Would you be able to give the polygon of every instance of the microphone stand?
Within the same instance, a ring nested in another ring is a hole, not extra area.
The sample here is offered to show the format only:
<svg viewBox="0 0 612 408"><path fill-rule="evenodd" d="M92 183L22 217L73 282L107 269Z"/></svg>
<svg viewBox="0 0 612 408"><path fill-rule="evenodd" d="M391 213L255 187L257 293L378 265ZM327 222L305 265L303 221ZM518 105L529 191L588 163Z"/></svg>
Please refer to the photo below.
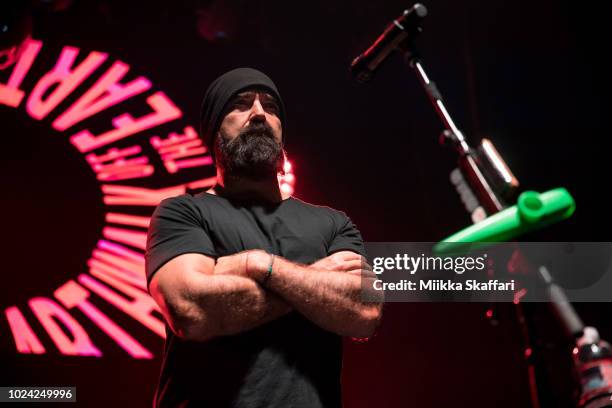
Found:
<svg viewBox="0 0 612 408"><path fill-rule="evenodd" d="M568 217L574 212L574 201L565 189L557 189L541 194L525 192L519 196L517 205L510 207L518 195L518 182L490 141L484 139L478 149L472 148L451 117L435 84L429 77L416 50L414 42L416 35L421 32L420 23L426 14L425 7L417 3L412 9L420 8L424 11L414 23L410 33L395 49L404 53L404 61L416 74L444 126L440 140L443 144L452 145L458 153L460 173L453 174L455 184L461 184L462 198L472 215L475 225L450 237L438 245L442 248L452 242L499 241L509 240L521 234ZM573 357L575 370L582 384L577 386L581 394L576 394L577 406L583 408L612 407L612 352L609 344L600 339L596 329L585 326L560 287L554 283L546 267L540 266L537 270L536 276L545 286L553 312L566 334L574 343ZM538 354L537 341L533 325L520 300L516 295L514 303L524 342L524 354L527 362L531 404L533 408L541 408L542 399L536 375ZM508 221L508 214L523 220L517 224ZM479 226L478 221L488 220L487 226ZM522 257L516 250L515 255Z"/></svg>
<svg viewBox="0 0 612 408"><path fill-rule="evenodd" d="M491 214L496 213L504 209L506 205L495 193L492 187L478 166L477 159L475 152L469 145L465 137L456 125L444 103L441 94L436 85L428 76L419 57L414 48L414 44L410 42L402 47L405 63L414 70L419 81L425 90L428 97L444 126L444 130L441 135L440 140L442 144L452 144L459 156L459 166L462 176L467 179L472 192L476 195L477 202L483 206L485 212ZM536 370L535 363L536 355L533 351L534 342L531 335L531 330L527 324L521 302L515 304L517 317L520 324L524 350L527 362L531 403L532 408L540 408L540 399L536 379ZM478 219L487 215L481 211L472 215Z"/></svg>

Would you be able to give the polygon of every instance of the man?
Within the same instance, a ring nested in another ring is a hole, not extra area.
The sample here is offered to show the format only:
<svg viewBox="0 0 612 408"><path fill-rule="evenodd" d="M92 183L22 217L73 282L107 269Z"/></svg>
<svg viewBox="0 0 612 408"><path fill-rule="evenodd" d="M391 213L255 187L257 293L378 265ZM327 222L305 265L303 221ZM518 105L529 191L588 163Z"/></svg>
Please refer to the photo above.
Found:
<svg viewBox="0 0 612 408"><path fill-rule="evenodd" d="M376 278L363 258L364 250L360 233L345 214L330 208L311 205L281 193L277 177L284 160L282 127L285 123L285 110L276 86L266 75L253 69L240 68L221 75L207 90L202 106L201 133L216 161L217 183L213 190L193 196L185 195L164 200L155 211L149 231L146 258L149 291L162 310L167 323L167 336L163 365L155 400L157 406L246 407L340 407L341 336L370 337L381 317L381 304L361 302L361 288Z"/></svg>

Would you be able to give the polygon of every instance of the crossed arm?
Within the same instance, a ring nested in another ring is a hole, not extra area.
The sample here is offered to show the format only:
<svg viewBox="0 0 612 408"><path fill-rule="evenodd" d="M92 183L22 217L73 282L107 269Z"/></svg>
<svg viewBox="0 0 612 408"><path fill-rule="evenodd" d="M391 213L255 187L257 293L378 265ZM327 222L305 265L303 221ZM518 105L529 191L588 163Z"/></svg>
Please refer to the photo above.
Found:
<svg viewBox="0 0 612 408"><path fill-rule="evenodd" d="M249 250L215 260L205 255L192 253L180 255L167 263L152 277L150 291L174 332L182 338L201 341L220 336L234 334L251 329L280 317L295 309L318 326L341 335L355 337L368 337L372 335L381 317L382 299L371 302L361 301L362 286L372 288L372 283L376 278L370 267L359 254L348 251L337 252L310 265L299 265L278 256L274 257L271 277L267 279L265 289L261 284L266 278L271 259L271 255L259 250Z"/></svg>

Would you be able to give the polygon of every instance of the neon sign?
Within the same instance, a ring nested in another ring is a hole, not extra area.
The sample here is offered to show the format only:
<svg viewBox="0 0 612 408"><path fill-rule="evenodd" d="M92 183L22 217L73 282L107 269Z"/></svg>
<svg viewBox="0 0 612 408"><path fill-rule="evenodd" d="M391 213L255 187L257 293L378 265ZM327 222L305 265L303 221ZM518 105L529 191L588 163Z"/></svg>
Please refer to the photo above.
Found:
<svg viewBox="0 0 612 408"><path fill-rule="evenodd" d="M28 40L6 83L0 83L0 104L15 108L23 106L30 117L39 121L53 114L57 115L51 125L54 130L65 135L90 167L100 184L106 223L86 265L87 271L67 280L50 294L29 299L26 303L60 354L100 357L105 353L93 341L83 326L70 312L76 309L130 356L139 359L152 359L154 354L89 300L93 295L98 297L161 338L165 338L165 327L157 306L147 292L144 270L144 254L149 217L141 214L150 214L161 199L212 186L216 177L202 178L156 188L128 185L131 180L146 180L148 185L154 185L153 178L180 175L187 169L200 167L212 169L212 160L193 126L186 124L178 125L174 130L161 135L155 130L162 125L177 122L184 114L165 93L157 90L144 98L144 106L149 112L136 118L126 111L114 117L103 131L95 133L91 128L74 132L73 127L125 101L152 90L151 80L141 76L127 83L120 82L131 68L125 62L116 61L86 90L82 86L108 59L108 54L92 50L79 64L75 63L80 52L79 48L67 46L62 49L53 68L40 77L30 91L20 88L44 45L40 40ZM26 305L12 305L3 309L18 354L47 354L50 344L45 346L20 309ZM295 181L290 162L285 162L285 175L278 175L282 190L291 194ZM59 105L77 91L82 94L63 112L55 112Z"/></svg>

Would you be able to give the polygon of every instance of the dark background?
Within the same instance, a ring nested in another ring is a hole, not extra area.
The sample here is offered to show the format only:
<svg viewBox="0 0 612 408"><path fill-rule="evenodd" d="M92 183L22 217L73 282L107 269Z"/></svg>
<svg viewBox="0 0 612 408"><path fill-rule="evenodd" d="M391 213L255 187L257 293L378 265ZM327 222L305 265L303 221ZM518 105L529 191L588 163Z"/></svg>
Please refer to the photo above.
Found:
<svg viewBox="0 0 612 408"><path fill-rule="evenodd" d="M247 1L127 2L99 0L66 2L67 8L54 11L39 6L33 11L34 37L45 44L22 88L28 90L54 63L63 45L81 47L80 59L91 50L110 53L105 67L118 58L133 67L125 81L141 74L152 80L154 90L163 90L183 110L187 123L196 124L204 88L219 74L238 66L251 66L266 72L276 81L287 107L287 148L297 176L296 196L346 211L368 241L437 241L471 223L447 177L456 162L454 152L437 144L441 126L415 76L396 54L387 60L372 83L358 86L348 75L348 66L409 3L400 1ZM425 3L430 13L419 43L428 73L437 83L458 126L474 143L484 136L492 140L525 189L543 191L563 185L576 198L577 210L573 218L524 240L573 241L609 241L606 212L607 104L601 55L607 50L603 12L591 3L578 7L570 1L430 1ZM486 304L387 304L379 334L367 344L346 343L343 384L346 407L440 407L444 406L529 407L528 386L520 334L511 305L498 306L499 324L493 326L485 317ZM0 307L17 305L38 333L43 333L24 302L33 296L52 296L52 290L83 269L103 225L103 209L95 176L70 144L65 136L53 131L49 125L70 99L40 123L28 117L23 105L16 109L0 106L4 150L1 169L4 276ZM76 385L82 406L150 406L161 360L133 361L108 339L92 337L107 354L101 359L62 357L45 337L46 356L17 356L6 320L1 320L0 339L2 354L1 385ZM570 390L563 374L568 350L544 312L540 321L547 337L543 376L559 396L553 406L567 406L563 398ZM598 326L604 338L612 339L609 304L580 304L576 307L587 324ZM145 345L161 355L162 342L127 317L115 318ZM110 110L105 121L86 125L97 131L107 129ZM148 112L141 100L131 111L135 116ZM112 306L100 302L98 306L112 316Z"/></svg>

